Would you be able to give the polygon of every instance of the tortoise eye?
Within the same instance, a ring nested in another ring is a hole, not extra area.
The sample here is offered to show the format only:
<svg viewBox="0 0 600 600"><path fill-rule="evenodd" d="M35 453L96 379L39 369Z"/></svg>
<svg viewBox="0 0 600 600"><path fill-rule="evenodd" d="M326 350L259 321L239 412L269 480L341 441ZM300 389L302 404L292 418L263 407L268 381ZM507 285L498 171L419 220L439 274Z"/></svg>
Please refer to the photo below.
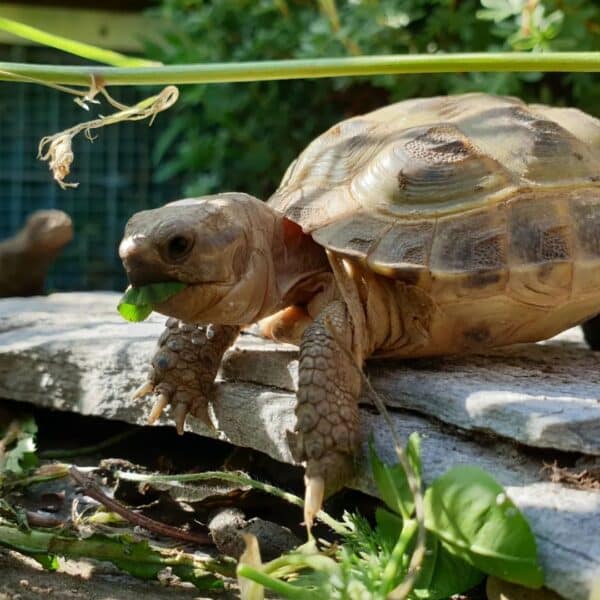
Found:
<svg viewBox="0 0 600 600"><path fill-rule="evenodd" d="M172 260L177 260L183 258L190 252L193 245L193 241L191 238L181 235L176 235L170 239L167 245L167 250L168 258Z"/></svg>

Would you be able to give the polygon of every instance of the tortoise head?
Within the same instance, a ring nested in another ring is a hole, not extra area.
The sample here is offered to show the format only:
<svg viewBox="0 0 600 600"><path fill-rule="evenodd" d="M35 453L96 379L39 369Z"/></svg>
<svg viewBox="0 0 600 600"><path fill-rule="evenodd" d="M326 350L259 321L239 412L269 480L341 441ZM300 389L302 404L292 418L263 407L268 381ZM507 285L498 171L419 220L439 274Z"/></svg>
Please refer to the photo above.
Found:
<svg viewBox="0 0 600 600"><path fill-rule="evenodd" d="M157 209L140 212L132 216L127 224L119 252L132 287L163 282L180 282L186 284L186 288L154 308L159 312L192 323L213 323L241 325L252 322L263 306L272 276L271 246L277 214L261 201L242 193L227 193L203 198L180 200Z"/></svg>
<svg viewBox="0 0 600 600"><path fill-rule="evenodd" d="M73 226L71 218L64 211L53 209L39 210L33 213L28 217L27 222L23 230L23 234L30 249L34 250L41 255L54 254L61 249L73 239Z"/></svg>

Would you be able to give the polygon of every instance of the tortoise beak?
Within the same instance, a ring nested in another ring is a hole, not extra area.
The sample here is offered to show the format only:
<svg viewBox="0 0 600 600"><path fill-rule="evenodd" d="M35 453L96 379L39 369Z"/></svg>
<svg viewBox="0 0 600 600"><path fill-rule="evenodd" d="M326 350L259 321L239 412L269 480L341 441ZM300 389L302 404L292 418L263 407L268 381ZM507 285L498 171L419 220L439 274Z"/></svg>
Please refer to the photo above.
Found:
<svg viewBox="0 0 600 600"><path fill-rule="evenodd" d="M128 280L133 287L141 287L148 284L175 281L165 274L161 264L159 255L146 236L138 234L134 234L123 239L119 247L119 254L126 272Z"/></svg>

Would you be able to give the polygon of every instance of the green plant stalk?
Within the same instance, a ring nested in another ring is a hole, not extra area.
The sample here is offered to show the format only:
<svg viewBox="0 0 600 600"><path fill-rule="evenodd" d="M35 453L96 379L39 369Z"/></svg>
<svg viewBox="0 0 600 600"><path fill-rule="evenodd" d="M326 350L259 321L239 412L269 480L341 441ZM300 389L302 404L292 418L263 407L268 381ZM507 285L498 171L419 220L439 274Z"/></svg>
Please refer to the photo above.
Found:
<svg viewBox="0 0 600 600"><path fill-rule="evenodd" d="M414 519L405 519L401 532L397 542L392 551L390 559L383 572L382 577L382 590L385 598L392 591L396 577L401 568L403 558L406 553L407 548L410 542L413 538L418 529L418 522Z"/></svg>
<svg viewBox="0 0 600 600"><path fill-rule="evenodd" d="M260 584L285 598L296 600L306 600L310 597L314 598L315 594L303 589L285 582L280 579L274 578L259 570L245 564L240 564L237 570L238 575Z"/></svg>
<svg viewBox="0 0 600 600"><path fill-rule="evenodd" d="M135 564L141 568L147 567L149 572L171 567L181 576L188 578L202 576L212 572L231 577L235 576L233 563L224 563L210 559L201 561L188 553L178 551L162 550L155 547L142 547L142 543L125 544L118 538L112 539L107 537L82 539L60 535L54 532L39 531L34 529L25 532L3 521L0 525L0 544L10 547L27 554L50 554L73 558L93 558L99 560L112 562L118 566L124 563Z"/></svg>
<svg viewBox="0 0 600 600"><path fill-rule="evenodd" d="M58 49L67 53L91 60L119 67L140 67L157 66L161 63L138 58L132 58L116 52L99 48L95 46L53 34L11 19L0 17L0 29L14 35L40 44Z"/></svg>
<svg viewBox="0 0 600 600"><path fill-rule="evenodd" d="M237 473L219 471L177 475L147 475L122 471L117 471L117 477L124 480L149 483L171 483L197 481L217 479L240 485L247 485L264 492L278 497L301 508L304 506L304 501L299 497L274 486L259 481ZM319 511L317 518L327 525L334 531L341 534L348 534L348 529L342 522L338 521L323 511Z"/></svg>
<svg viewBox="0 0 600 600"><path fill-rule="evenodd" d="M89 86L92 74L105 85L173 85L292 79L393 74L460 72L600 72L600 52L558 52L536 53L514 52L504 53L424 54L288 60L273 61L177 65L156 67L125 68L86 66L82 67L68 66L38 65L23 63L0 63L0 80L15 80L32 78L45 83Z"/></svg>

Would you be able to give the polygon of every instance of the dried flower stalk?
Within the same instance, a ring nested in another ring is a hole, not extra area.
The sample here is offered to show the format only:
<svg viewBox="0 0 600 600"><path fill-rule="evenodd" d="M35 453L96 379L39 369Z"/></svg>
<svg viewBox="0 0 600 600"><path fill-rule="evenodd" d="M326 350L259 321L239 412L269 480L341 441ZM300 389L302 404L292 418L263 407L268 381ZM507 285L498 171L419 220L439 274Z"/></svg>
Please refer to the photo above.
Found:
<svg viewBox="0 0 600 600"><path fill-rule="evenodd" d="M69 175L74 158L72 147L72 140L75 136L83 131L88 140L93 141L92 130L124 121L135 121L149 118L151 126L157 114L169 108L177 101L179 93L175 86L167 86L158 94L144 100L130 107L117 102L108 93L101 82L93 78L92 85L87 93L76 98L76 102L89 111L88 102L97 103L96 96L102 94L112 106L118 109L116 113L78 124L64 131L43 138L40 142L38 149L38 158L47 162L54 178L62 189L78 187L78 183L65 182L65 178Z"/></svg>

